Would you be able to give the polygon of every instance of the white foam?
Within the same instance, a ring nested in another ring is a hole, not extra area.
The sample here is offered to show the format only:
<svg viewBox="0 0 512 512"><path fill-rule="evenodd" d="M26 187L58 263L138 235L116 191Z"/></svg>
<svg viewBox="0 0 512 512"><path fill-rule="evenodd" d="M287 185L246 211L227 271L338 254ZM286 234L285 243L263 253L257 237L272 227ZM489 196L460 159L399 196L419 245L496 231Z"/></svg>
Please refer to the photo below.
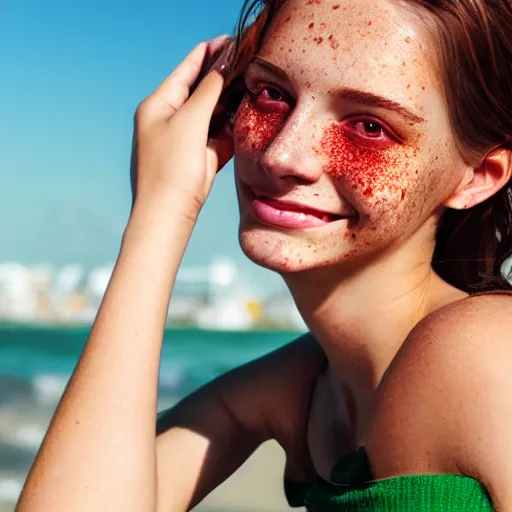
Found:
<svg viewBox="0 0 512 512"><path fill-rule="evenodd" d="M55 406L60 399L64 391L68 381L68 377L56 374L41 374L35 376L33 382L38 401L44 405Z"/></svg>
<svg viewBox="0 0 512 512"><path fill-rule="evenodd" d="M12 478L6 478L4 479L0 479L0 502L13 502L17 500L22 490L23 482L19 480Z"/></svg>
<svg viewBox="0 0 512 512"><path fill-rule="evenodd" d="M45 430L40 427L36 425L27 424L18 427L13 433L9 439L11 443L22 447L27 448L38 449L43 439L45 434Z"/></svg>

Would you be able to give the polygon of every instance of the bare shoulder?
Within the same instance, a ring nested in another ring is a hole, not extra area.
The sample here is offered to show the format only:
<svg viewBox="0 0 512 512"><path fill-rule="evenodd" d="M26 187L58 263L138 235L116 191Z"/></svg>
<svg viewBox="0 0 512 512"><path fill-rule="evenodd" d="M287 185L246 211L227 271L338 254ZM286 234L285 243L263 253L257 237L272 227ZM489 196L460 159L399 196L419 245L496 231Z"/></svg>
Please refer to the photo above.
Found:
<svg viewBox="0 0 512 512"><path fill-rule="evenodd" d="M510 337L512 330L512 294L482 294L457 301L436 310L423 319L409 334L395 361L392 366L399 366L407 359L413 358L416 363L433 364L441 371L449 364L457 364L456 361L467 361L472 358L493 357L500 351L512 349Z"/></svg>
<svg viewBox="0 0 512 512"><path fill-rule="evenodd" d="M509 432L512 421L512 296L504 294L490 294L470 297L436 310L419 323L409 335L387 372L379 389L374 422L370 435L369 452L377 477L411 473L453 473L467 475L478 479L490 490L495 502L512 506L512 492L506 491L512 478L512 437Z"/></svg>
<svg viewBox="0 0 512 512"><path fill-rule="evenodd" d="M397 372L408 372L407 376L416 375L416 378L421 378L422 369L428 367L429 375L434 371L440 378L448 368L456 369L462 364L469 364L471 360L482 363L482 357L489 361L512 350L512 294L484 294L466 298L437 309L418 323L408 336L392 364L389 373L396 376Z"/></svg>

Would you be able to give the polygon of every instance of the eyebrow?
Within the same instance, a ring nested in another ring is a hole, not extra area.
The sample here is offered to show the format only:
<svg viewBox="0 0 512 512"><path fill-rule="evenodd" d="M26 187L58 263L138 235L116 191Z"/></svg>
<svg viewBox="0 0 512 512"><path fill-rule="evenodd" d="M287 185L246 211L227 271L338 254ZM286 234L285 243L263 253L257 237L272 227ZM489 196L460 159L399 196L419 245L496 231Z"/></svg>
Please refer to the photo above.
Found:
<svg viewBox="0 0 512 512"><path fill-rule="evenodd" d="M351 102L363 105L371 106L393 111L410 121L414 123L422 123L426 121L421 117L399 103L389 99L373 93L367 92L352 88L340 87L334 91L339 96ZM254 57L249 64L249 66L253 65L258 67L265 71L275 75L282 80L289 80L287 74L280 68L258 57Z"/></svg>
<svg viewBox="0 0 512 512"><path fill-rule="evenodd" d="M381 96L371 93L349 88L341 88L337 90L338 94L349 101L360 104L391 110L396 112L413 123L423 123L425 120L397 102Z"/></svg>
<svg viewBox="0 0 512 512"><path fill-rule="evenodd" d="M280 68L269 62L258 57L253 57L249 63L248 68L252 66L256 66L267 72L277 76L281 79L288 81L289 79L287 74Z"/></svg>

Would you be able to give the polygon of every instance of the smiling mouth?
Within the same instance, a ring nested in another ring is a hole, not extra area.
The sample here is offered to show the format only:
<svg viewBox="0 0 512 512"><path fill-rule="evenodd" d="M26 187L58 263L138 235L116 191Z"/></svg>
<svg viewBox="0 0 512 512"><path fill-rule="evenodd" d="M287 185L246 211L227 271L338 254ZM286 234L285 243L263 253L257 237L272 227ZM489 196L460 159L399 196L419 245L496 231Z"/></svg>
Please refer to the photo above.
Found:
<svg viewBox="0 0 512 512"><path fill-rule="evenodd" d="M298 203L283 201L265 196L256 195L253 192L251 213L257 220L265 224L286 229L304 229L322 227L332 222L350 218L348 216L339 215L315 209Z"/></svg>
<svg viewBox="0 0 512 512"><path fill-rule="evenodd" d="M303 214L307 216L313 216L325 222L330 222L342 218L342 216L322 211L295 203L270 198L263 196L254 198L284 213L296 213Z"/></svg>

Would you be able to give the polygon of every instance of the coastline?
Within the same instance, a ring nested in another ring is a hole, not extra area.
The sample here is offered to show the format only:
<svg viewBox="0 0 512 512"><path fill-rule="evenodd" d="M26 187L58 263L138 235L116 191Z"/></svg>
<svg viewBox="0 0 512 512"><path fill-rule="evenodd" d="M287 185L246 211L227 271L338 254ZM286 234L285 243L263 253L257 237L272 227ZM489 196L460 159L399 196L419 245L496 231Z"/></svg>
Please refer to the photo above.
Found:
<svg viewBox="0 0 512 512"><path fill-rule="evenodd" d="M12 512L28 470L45 433L51 418L87 338L89 327L22 325L0 324L0 512ZM166 332L163 346L159 384L159 411L163 410L173 405L184 396L230 369L261 356L287 343L298 334L287 331L227 331L223 332L171 327ZM200 512L281 512L289 509L284 498L283 483L284 456L277 443L266 443L229 479L194 509Z"/></svg>
<svg viewBox="0 0 512 512"><path fill-rule="evenodd" d="M304 330L294 328L290 326L280 327L257 325L248 329L228 329L224 330L190 325L167 324L164 332L170 332L177 331L185 333L190 332L217 333L221 332L230 333L245 333L249 332L254 333L268 334L279 333L279 334L286 333L292 336L297 336L303 334ZM24 329L28 331L39 330L62 330L77 331L81 332L88 331L92 328L91 324L86 322L82 323L68 323L66 322L42 321L19 322L0 319L0 329L13 330Z"/></svg>

